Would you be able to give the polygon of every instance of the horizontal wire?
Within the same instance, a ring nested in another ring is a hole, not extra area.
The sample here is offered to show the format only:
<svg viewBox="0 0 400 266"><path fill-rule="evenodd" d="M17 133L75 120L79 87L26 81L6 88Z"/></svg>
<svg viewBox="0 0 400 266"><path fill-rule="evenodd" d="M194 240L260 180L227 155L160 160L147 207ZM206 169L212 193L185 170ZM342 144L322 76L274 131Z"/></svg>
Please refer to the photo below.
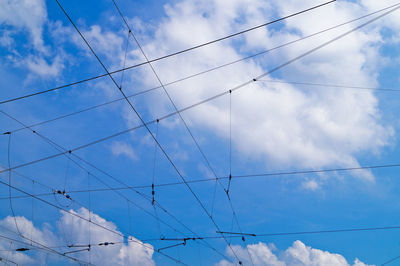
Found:
<svg viewBox="0 0 400 266"><path fill-rule="evenodd" d="M232 175L232 179L242 179L260 177L280 176L291 175L312 174L332 172L341 172L363 170L381 169L388 168L400 167L400 163L392 164L374 165L354 167L344 168L339 168L321 169L311 170L289 171L276 172L264 173L246 174L238 175ZM71 190L65 192L71 194L76 193L97 192L101 192L113 190L141 189L150 188L153 186L151 185L140 185L136 186L131 186L108 188L99 188L88 190ZM165 187L170 186L183 185L183 182L173 182L169 183L162 183L154 184L154 187ZM215 178L204 178L202 179L187 180L188 183L201 183L206 182L215 181ZM26 198L30 196L15 196L12 198ZM229 179L229 176L220 176L219 179ZM52 195L53 193L45 194L38 194L44 196L48 195ZM0 199L1 200L9 199L8 197L4 197Z"/></svg>

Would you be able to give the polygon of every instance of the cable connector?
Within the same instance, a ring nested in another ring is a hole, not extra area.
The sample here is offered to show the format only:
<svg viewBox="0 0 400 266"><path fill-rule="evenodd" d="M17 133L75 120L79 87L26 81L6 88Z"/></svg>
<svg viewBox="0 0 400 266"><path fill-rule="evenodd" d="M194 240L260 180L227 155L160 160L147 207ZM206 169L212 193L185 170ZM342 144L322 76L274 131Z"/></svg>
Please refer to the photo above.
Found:
<svg viewBox="0 0 400 266"><path fill-rule="evenodd" d="M22 252L30 250L29 248L19 248L14 251L18 251Z"/></svg>
<svg viewBox="0 0 400 266"><path fill-rule="evenodd" d="M67 199L72 200L70 196L71 195L66 194L65 190L61 191L59 190L54 190L54 193L61 195L62 195L67 198Z"/></svg>
<svg viewBox="0 0 400 266"><path fill-rule="evenodd" d="M105 242L97 244L100 246L104 245L105 246L112 245L116 244L112 242Z"/></svg>

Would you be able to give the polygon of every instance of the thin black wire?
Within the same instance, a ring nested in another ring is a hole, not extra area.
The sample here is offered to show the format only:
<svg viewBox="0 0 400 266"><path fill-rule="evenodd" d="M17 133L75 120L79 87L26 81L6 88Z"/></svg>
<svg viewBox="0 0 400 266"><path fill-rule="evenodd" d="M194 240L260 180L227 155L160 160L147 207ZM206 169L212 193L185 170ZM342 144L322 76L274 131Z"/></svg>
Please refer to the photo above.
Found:
<svg viewBox="0 0 400 266"><path fill-rule="evenodd" d="M9 256L11 253L12 252L8 252L7 255L6 259L8 260ZM9 248L11 249L13 243L11 240Z"/></svg>
<svg viewBox="0 0 400 266"><path fill-rule="evenodd" d="M125 52L123 64L123 69L125 68L126 64L127 55L129 43L130 36L129 32L127 38L126 43ZM121 76L120 86L122 89L122 86L124 78L125 71L122 71Z"/></svg>
<svg viewBox="0 0 400 266"><path fill-rule="evenodd" d="M13 206L12 199L12 192L10 186L9 188L9 204L10 208L13 218L16 229L19 235L22 236L22 234L19 228L16 218ZM11 154L10 156L11 150L11 134L12 136L11 132L9 135L8 142L7 157L8 163L8 167L11 168ZM12 177L12 170L9 170L8 173L8 178L9 184L11 187Z"/></svg>
<svg viewBox="0 0 400 266"><path fill-rule="evenodd" d="M271 74L292 63L332 43L369 24L393 12L400 7L396 7L387 12L368 21L326 42L276 67L256 77L229 90L225 91L201 101L191 105L179 110L180 113L200 105L218 98L223 96L229 93L229 91L235 91L257 81L259 79ZM76 150L85 148L117 136L130 132L139 128L146 127L147 129L149 125L156 122L156 120L153 120L146 123L141 119L141 122L144 124L136 127L125 130L92 142L85 145L80 146L74 149L70 150L71 152ZM23 167L43 161L51 159L60 156L66 153L60 153L52 155L36 160L12 167L11 170ZM177 114L179 112L173 112L157 119L162 120ZM1 173L8 171L10 169L2 169L0 172ZM149 128L148 130L153 138L154 140L154 137ZM400 5L399 3L396 6Z"/></svg>
<svg viewBox="0 0 400 266"><path fill-rule="evenodd" d="M152 181L152 205L154 212L155 216L158 217L158 215L155 203L155 189L154 189L156 169L157 155L157 146L155 142L154 144L154 153L153 162ZM160 236L160 238L162 237L160 224L158 220L156 218L156 221L158 232ZM156 133L155 135L157 139L159 136L159 122L157 122L156 125Z"/></svg>
<svg viewBox="0 0 400 266"><path fill-rule="evenodd" d="M122 182L118 179L101 169L96 166L73 153L72 155L89 166L109 177L115 181L127 187L127 185ZM33 133L37 135L43 139L57 150L62 150L66 151L66 149L49 139L42 135L38 132L31 129ZM196 233L169 212L162 206L156 201L155 201L158 207L164 211L168 215L185 228L192 233L196 235ZM113 191L118 195L132 203L135 206L154 218L158 220L159 218L155 216L139 205L132 201L131 201L122 194L117 191ZM217 250L213 247L207 242L203 241L206 247L207 247L214 251L226 259L227 257L222 253ZM5 115L11 119L12 119L23 126L27 126L25 124L8 114L2 111L1 112ZM130 189L138 194L138 195L151 202L151 199L148 198L148 196L134 189ZM76 165L80 168L89 173L87 169L72 159L68 156L65 157L69 159ZM179 232L183 235L186 235L178 230L167 223L160 219L161 222L173 230ZM106 186L112 191L112 188L95 175L91 174L94 177L100 182Z"/></svg>
<svg viewBox="0 0 400 266"><path fill-rule="evenodd" d="M233 34L220 38L192 47L173 53L153 59L148 62L152 63L164 59L180 54L199 48L204 46L224 40L262 27L284 20L289 18L318 8L336 1L337 0L333 0L307 9L301 11L266 23L260 25L255 27L250 28L240 32ZM30 94L10 99L2 101L0 101L0 104L4 104L10 102L34 96L64 88L82 83L107 76L108 74L104 74L93 77L61 86ZM147 62L143 62L138 64L114 71L108 73L110 74L114 74L123 71L141 66L147 64Z"/></svg>
<svg viewBox="0 0 400 266"><path fill-rule="evenodd" d="M67 164L66 171L64 179L64 189L63 191L67 190L66 189L67 180L69 172L69 166L70 160L67 160Z"/></svg>
<svg viewBox="0 0 400 266"><path fill-rule="evenodd" d="M31 215L31 220L34 225L35 220L34 222L34 200L35 199L31 198L31 208L32 206ZM32 194L35 194L34 186L35 182L36 181L32 180ZM32 238L33 232L33 228L31 228L31 234L30 238ZM31 244L32 246L32 241Z"/></svg>
<svg viewBox="0 0 400 266"><path fill-rule="evenodd" d="M229 96L229 175L228 186L227 190L225 190L232 212L232 228L233 226L233 222L235 221L240 232L242 232L242 230L235 210L229 193L230 191L232 176L232 91L230 91ZM247 253L251 263L254 266L254 263L251 255L247 246L245 249Z"/></svg>
<svg viewBox="0 0 400 266"><path fill-rule="evenodd" d="M232 91L229 91L229 176L228 187L225 191L229 199L229 194L232 176L232 125L231 127L232 122L231 118L232 108L231 103L232 105Z"/></svg>
<svg viewBox="0 0 400 266"><path fill-rule="evenodd" d="M164 86L168 86L201 75L205 74L212 71L243 61L272 51L286 46L306 39L337 28L365 18L391 8L400 4L399 3L394 5L384 8L368 14L346 22L337 25L323 30L301 38L286 43L243 58L203 71L185 77L168 83L164 84ZM29 127L34 127L61 119L84 112L91 110L110 104L126 99L122 97L114 100L90 107L74 112L30 125ZM391 89L369 88L358 86L345 86L341 85L340 87L344 88L363 89L382 91L386 91L399 92L400 89ZM155 90L161 88L161 86L157 86L152 88L141 91L127 96L129 98ZM28 127L23 127L10 131L11 133L22 130L26 129ZM101 76L106 76L106 74Z"/></svg>
<svg viewBox="0 0 400 266"><path fill-rule="evenodd" d="M154 145L154 151L153 164L152 181L152 204L154 207L155 197L155 192L154 188L155 182L155 173L156 169L157 153L157 146L155 142ZM156 128L156 138L158 138L159 125L159 121L157 121Z"/></svg>
<svg viewBox="0 0 400 266"><path fill-rule="evenodd" d="M88 228L89 233L88 236L89 250L88 248L89 259L89 263L91 263L91 222L90 224L91 218L91 214L92 210L91 205L91 193L92 192L88 191L88 204L89 202L88 215L89 219ZM91 187L90 184L90 172L88 172L88 189L89 191Z"/></svg>

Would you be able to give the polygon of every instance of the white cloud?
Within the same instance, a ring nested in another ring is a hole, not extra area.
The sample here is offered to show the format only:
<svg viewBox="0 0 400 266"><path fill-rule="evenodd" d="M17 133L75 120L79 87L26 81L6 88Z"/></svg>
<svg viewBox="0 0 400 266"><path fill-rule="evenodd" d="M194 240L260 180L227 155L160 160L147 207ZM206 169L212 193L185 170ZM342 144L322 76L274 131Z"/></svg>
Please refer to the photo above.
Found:
<svg viewBox="0 0 400 266"><path fill-rule="evenodd" d="M56 246L74 244L87 245L89 240L93 245L90 252L91 262L97 265L140 265L151 266L155 265L152 256L154 251L151 245L142 242L132 236L129 237L130 241L127 243L116 243L124 241L122 236L111 232L97 226L88 222L73 215L62 212L61 218L57 222L57 232L46 223L41 229L34 226L31 221L23 217L16 217L19 230L25 236L47 246ZM0 251L0 255L8 258L18 263L24 264L36 264L39 262L44 263L45 259L45 255L39 252L35 253L24 254L20 252L9 252ZM115 224L91 212L90 217L91 221L120 234ZM14 218L9 216L0 221L0 227L16 232ZM89 211L83 207L76 211L70 209L70 212L85 218L89 218ZM74 257L85 261L89 261L89 252L85 251L74 254ZM9 250L10 242L0 238L0 250ZM30 242L10 233L9 231L2 230L2 233L25 242ZM114 242L117 244L114 245L102 246L94 245L102 242ZM72 250L64 249L63 252ZM90 239L89 236L89 228L90 230Z"/></svg>
<svg viewBox="0 0 400 266"><path fill-rule="evenodd" d="M48 224L44 224L43 228L36 228L31 221L21 216L16 216L14 222L14 217L9 216L0 221L0 226L2 234L3 235L22 241L26 243L30 243L25 239L21 238L10 233L10 231L14 232L18 232L16 225L17 224L19 231L22 235L39 243L45 245L49 246L53 246L57 243L55 235L51 232L51 228ZM28 264L34 264L38 262L44 263L45 259L45 254L39 252L31 256L28 255L21 252L11 251L13 252L4 251L0 251L0 257L8 258L16 263L25 265ZM5 240L1 238L0 245L0 250L7 250L20 248L24 246L16 242L11 245L9 241L5 241ZM8 230L4 230L5 227Z"/></svg>
<svg viewBox="0 0 400 266"><path fill-rule="evenodd" d="M41 0L0 0L0 6L2 7L0 10L0 25L3 24L10 25L19 29L27 30L29 34L33 46L37 49L43 52L46 50L43 40L43 27L47 20L47 14L45 1Z"/></svg>
<svg viewBox="0 0 400 266"><path fill-rule="evenodd" d="M106 246L93 246L91 253L92 262L97 265L154 265L154 261L152 260L153 250L151 245L142 243L141 241L131 236L132 241L127 244L118 244ZM87 243L89 234L89 223L86 221L74 216L63 213L62 217L58 223L58 226L63 228L71 237L77 243ZM92 224L90 227L90 235L91 243L114 242L119 242L123 241L123 237ZM96 223L111 230L119 232L115 224L95 214L91 213L91 220ZM80 208L77 212L72 210L69 212L75 213L82 217L89 218L89 214L88 210L84 208ZM88 252L84 253L81 253L81 259L88 260L89 256Z"/></svg>
<svg viewBox="0 0 400 266"><path fill-rule="evenodd" d="M302 183L302 186L304 189L314 191L320 188L320 184L315 180L313 179L311 180L307 180Z"/></svg>
<svg viewBox="0 0 400 266"><path fill-rule="evenodd" d="M120 68L123 66L118 64L123 62L124 54L124 45L126 41L126 37L121 36L118 32L114 33L114 32L104 30L98 25L93 25L87 30L81 30L82 34L89 43L95 52L100 55L101 53L103 56L107 55L107 58L113 63L118 65L116 66ZM75 32L73 32L71 37L77 46L81 47L82 50L87 52L87 57L94 59L94 57L80 36Z"/></svg>
<svg viewBox="0 0 400 266"><path fill-rule="evenodd" d="M265 162L270 168L295 167L317 168L331 166L358 166L357 155L364 153L378 154L392 139L394 132L392 126L382 124L378 101L373 92L365 91L334 89L319 89L283 84L256 82L232 94L233 107L232 118L234 131L233 144L243 157ZM271 8L255 1L210 1L182 1L166 6L166 18L159 23L153 40L143 45L150 58L162 55L231 33L250 25L267 21L278 15L271 13L273 8L281 16L315 5L317 1L276 1ZM286 20L278 31L271 29L261 29L236 40L245 40L244 44L232 41L225 41L179 56L154 63L155 68L164 83L242 57L244 52L273 46L320 30L354 18L369 11L363 4L346 2L332 5L310 12L305 15ZM385 24L377 23L367 29L357 32L282 70L282 79L297 80L312 82L363 85L377 84L378 68L380 59L379 48L382 43L379 31ZM264 61L249 60L186 82L167 88L178 107L184 107L242 83L266 71L355 26L347 25L341 29L284 49L262 58ZM183 115L191 126L205 129L222 138L228 138L228 116L225 98L204 104ZM148 104L151 111L156 107L162 110L171 105L168 100L149 96ZM147 87L154 85L154 74L143 67L141 79ZM368 171L353 173L366 180L373 180L372 174ZM326 18L321 25L321 17Z"/></svg>
<svg viewBox="0 0 400 266"><path fill-rule="evenodd" d="M327 251L324 251L307 246L301 241L298 240L293 242L292 246L279 254L275 254L275 249L273 245L267 245L264 243L260 242L256 244L247 245L248 252L240 246L232 246L232 247L236 254L242 261L246 266L251 263L248 253L250 253L252 262L256 265L273 266L327 266L325 265L334 266L348 266L350 265L342 255L331 253ZM234 265L225 260L222 260L215 265L220 266L227 266ZM367 266L358 259L355 259L353 266ZM227 248L227 254L233 258L231 250Z"/></svg>
<svg viewBox="0 0 400 266"><path fill-rule="evenodd" d="M64 65L60 56L55 57L53 62L49 63L48 63L44 58L40 57L29 56L23 63L31 72L37 74L37 75L49 78L58 76L60 74L64 67Z"/></svg>
<svg viewBox="0 0 400 266"><path fill-rule="evenodd" d="M114 141L111 146L111 150L113 155L118 156L122 155L126 156L132 160L136 161L138 158L137 154L134 151L132 147L132 146L127 143L118 141Z"/></svg>

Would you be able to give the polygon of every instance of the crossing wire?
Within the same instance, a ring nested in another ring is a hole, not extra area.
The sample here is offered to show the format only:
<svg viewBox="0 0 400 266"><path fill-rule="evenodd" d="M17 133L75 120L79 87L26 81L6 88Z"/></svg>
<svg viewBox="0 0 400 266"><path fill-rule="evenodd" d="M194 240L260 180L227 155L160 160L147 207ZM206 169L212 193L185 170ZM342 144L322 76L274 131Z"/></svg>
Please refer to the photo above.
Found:
<svg viewBox="0 0 400 266"><path fill-rule="evenodd" d="M182 174L177 167L170 157L155 137L141 116L133 105L127 97L122 88L118 86L115 80L109 72L107 68L97 55L86 39L79 30L66 11L62 6L58 0L56 0L57 4L73 26L92 53L108 75L117 88L123 96L128 104L144 126L151 137L155 142L174 169L196 200L201 207L214 225L219 231L219 227L213 218L209 213L197 195L194 191L186 181ZM240 264L242 263L232 248L230 247L233 254ZM224 239L226 243L230 246L226 239Z"/></svg>
<svg viewBox="0 0 400 266"><path fill-rule="evenodd" d="M135 206L154 218L158 221L160 221L167 226L173 230L182 234L182 235L186 235L178 230L162 220L157 216L155 216L139 205L134 202L130 200L122 194L117 191L113 191L111 187L94 174L90 174L94 177L100 182L114 192L123 198L130 202ZM77 155L73 152L72 155L84 163L89 166L112 179L117 182L127 187L127 185L119 180L119 179L113 176ZM164 208L159 202L155 201L156 205L161 209L169 216L186 229L192 233L197 234ZM48 138L44 136L37 131L33 130L30 128L33 133L37 135L43 139L57 150L62 150L66 151L66 149L56 143ZM227 257L212 246L207 242L203 240L205 247L209 248L226 259ZM90 173L88 170L68 156L65 157L73 162L73 163L86 172ZM0 111L5 115L11 119L12 119L23 126L27 126L25 124L3 111ZM152 202L146 195L134 189L128 188L135 192L142 197L150 202Z"/></svg>
<svg viewBox="0 0 400 266"><path fill-rule="evenodd" d="M295 175L310 174L337 172L355 171L364 170L368 170L390 168L395 168L400 167L400 163L395 164L371 165L356 167L323 169L309 170L293 171L283 172L261 173L232 176L232 179L243 179L259 177L266 177ZM138 185L136 186L130 186L107 188L100 188L89 190L92 192L100 192L112 190L140 189L151 188L151 185ZM188 183L201 183L206 182L215 181L215 178L203 178L201 179L187 180ZM155 185L157 187L165 187L170 186L183 185L183 182L173 182L169 183L163 183ZM67 193L84 193L89 192L86 190L72 190ZM54 193L43 193L35 196L42 196L51 195ZM15 199L20 198L25 198L30 196L14 196ZM218 179L228 179L230 176L222 176ZM5 200L9 197L4 197L0 199L1 200Z"/></svg>
<svg viewBox="0 0 400 266"><path fill-rule="evenodd" d="M38 246L36 246L24 242L19 240L8 237L9 236L0 235L0 238L6 239L11 241L19 243L24 244L27 246L33 246L38 249L43 250L47 250L45 251L61 256L59 257L64 257L75 262L77 262L84 265L92 265L85 261L69 256L63 254L54 249L43 244L32 239L30 239L22 235L20 237ZM2 229L9 230L11 233L12 231L2 226L0 227L4 228Z"/></svg>
<svg viewBox="0 0 400 266"><path fill-rule="evenodd" d="M108 228L108 227L102 225L92 221L90 221L86 218L74 212L70 212L70 211L54 204L50 202L35 196L17 187L7 184L7 183L0 180L0 184L2 184L11 188L15 190L30 196L48 205L58 209L61 211L76 217L87 222L91 223L96 226L112 233L120 236L124 238L125 239L129 239L127 236L121 233ZM180 264L187 265L182 262L168 255L151 248L144 244L140 241L138 240L130 239L130 241L134 242L142 246L147 249L150 249L155 251L161 255L166 257Z"/></svg>
<svg viewBox="0 0 400 266"><path fill-rule="evenodd" d="M146 60L160 85L167 96L170 102L174 108L185 127L190 136L206 164L210 171L212 172L216 179L216 181L219 181L215 172L209 160L200 146L197 140L194 136L192 132L187 123L179 111L175 103L170 95L168 91L165 87L159 76L150 62L144 50L137 39L133 31L127 22L125 18L117 4L115 0L112 0L114 5L122 19L128 30L134 39L142 54ZM229 247L234 255L238 260L240 265L241 263L235 252L230 245L229 241L225 241L228 243ZM238 219L237 219L235 211L232 204L230 204L235 221L238 223ZM212 218L212 214L207 213L210 218ZM226 196L230 202L229 195ZM221 184L222 188L224 189L223 185ZM214 223L217 228L218 226ZM238 226L240 228L239 223ZM157 124L158 127L158 121ZM154 189L153 192L154 194Z"/></svg>
<svg viewBox="0 0 400 266"><path fill-rule="evenodd" d="M223 96L227 94L231 91L235 91L240 89L266 76L271 74L292 63L315 52L324 47L344 37L361 28L366 26L379 19L399 9L398 5L397 3L396 7L388 11L383 14L376 17L336 37L296 57L250 80L232 88L230 90L224 91L220 93L188 106L179 110L179 112L183 112ZM104 141L120 135L125 134L134 130L144 127L148 128L148 125L155 123L157 119L144 123L141 119L142 125L137 126L94 141L67 151L62 153L55 154L32 161L11 167L11 171L12 170L34 164L51 159L57 157L66 153L72 153L72 152ZM162 120L170 117L177 114L177 112L173 112L158 118L158 120ZM0 173L8 172L10 169L1 169ZM150 133L154 140L154 135L150 132ZM5 113L1 109L0 112ZM6 134L10 132L6 132L2 134Z"/></svg>
<svg viewBox="0 0 400 266"><path fill-rule="evenodd" d="M320 31L314 33L280 45L257 53L246 57L241 58L237 60L233 61L187 76L174 81L164 84L164 86L169 86L213 71L232 65L245 60L259 56L272 51L289 45L312 37L357 21L365 18L394 7L400 4L396 4L391 6L390 6L365 15ZM48 123L74 115L78 114L98 108L114 103L124 100L124 97L106 102L83 109L64 115L40 122L36 123L30 125L30 127L34 127ZM400 89L393 89L377 88L357 86L343 85L332 85L332 87L350 88L355 89L368 90L383 91L400 92ZM157 86L152 88L137 92L127 96L129 98L150 92L161 88L161 86ZM11 133L26 129L26 127L22 127L17 129L10 131ZM310 82L306 84L312 85ZM302 82L297 84L303 84Z"/></svg>
<svg viewBox="0 0 400 266"><path fill-rule="evenodd" d="M348 34L370 23L398 9L399 8L395 8L395 9L389 11L384 14L365 23L350 31L335 38L324 44L317 47L298 57L297 57L274 69L273 70L275 71L289 64L294 61L299 59L309 54L338 39L343 37ZM262 77L272 72L270 70L269 73L266 73L258 77ZM214 96L215 98L221 95L221 94ZM244 86L248 84L247 82L246 84L242 85ZM238 89L238 87L233 88L236 89ZM6 169L6 171L8 170L10 169ZM211 98L207 99L210 100L210 99ZM5 170L1 171L4 172L4 171Z"/></svg>
<svg viewBox="0 0 400 266"><path fill-rule="evenodd" d="M152 63L164 59L178 55L193 50L227 39L234 37L253 30L267 26L272 24L307 12L329 4L334 2L337 0L333 0L298 12L263 24L254 27L220 38L197 45L183 50L166 55L153 59L148 62ZM34 96L53 91L68 87L100 78L108 76L108 74L103 74L97 76L78 81L68 84L53 88L34 93L14 98L6 100L0 101L0 105L3 104L15 101ZM131 69L148 64L146 61L141 63L124 68L114 71L108 73L113 74L130 69Z"/></svg>
<svg viewBox="0 0 400 266"><path fill-rule="evenodd" d="M240 238L244 236L255 237L267 237L282 236L305 235L320 234L343 233L356 232L379 231L392 230L396 230L400 229L400 225L394 225L396 226L373 227L356 228L338 229L325 230L303 231L288 232L266 233L261 233L257 234L253 233L247 233L225 232L218 232L216 233L232 235L229 237L236 238ZM200 236L201 239L219 239L223 237L219 235L214 236ZM154 238L152 239L145 239L142 241L163 241L163 239Z"/></svg>

